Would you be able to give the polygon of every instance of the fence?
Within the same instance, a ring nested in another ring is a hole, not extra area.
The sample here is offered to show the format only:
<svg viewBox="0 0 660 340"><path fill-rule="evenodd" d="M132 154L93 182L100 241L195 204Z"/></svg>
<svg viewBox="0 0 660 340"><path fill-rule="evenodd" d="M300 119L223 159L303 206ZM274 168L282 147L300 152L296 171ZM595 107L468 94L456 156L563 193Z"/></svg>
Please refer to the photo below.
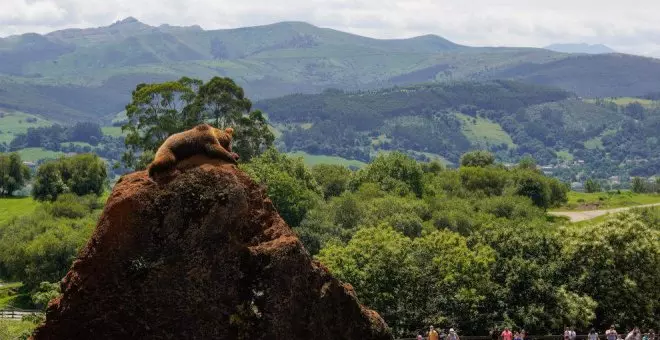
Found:
<svg viewBox="0 0 660 340"><path fill-rule="evenodd" d="M13 309L9 309L7 310L0 310L0 319L21 320L23 316L39 313L42 311L37 310L33 310Z"/></svg>
<svg viewBox="0 0 660 340"><path fill-rule="evenodd" d="M531 340L563 340L563 334L558 335L528 335L526 339ZM489 336L460 336L459 334L460 340L489 340L492 338ZM588 339L588 334L582 335L576 335L575 339L578 340ZM415 340L417 339L412 337L410 338L401 338L395 340ZM603 335L599 333L599 339L607 339L603 331ZM627 335L627 331L621 334L625 339L625 335ZM424 335L423 339L428 339Z"/></svg>

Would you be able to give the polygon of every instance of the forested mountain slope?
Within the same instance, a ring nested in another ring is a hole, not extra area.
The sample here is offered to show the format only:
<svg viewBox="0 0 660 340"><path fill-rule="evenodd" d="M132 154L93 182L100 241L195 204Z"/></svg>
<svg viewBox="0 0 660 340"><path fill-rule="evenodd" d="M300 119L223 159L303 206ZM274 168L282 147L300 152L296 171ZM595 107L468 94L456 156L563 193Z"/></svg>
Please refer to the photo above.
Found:
<svg viewBox="0 0 660 340"><path fill-rule="evenodd" d="M660 61L653 59L617 54L593 56L564 54L542 49L473 47L459 45L438 36L428 35L407 39L384 40L368 38L298 22L285 22L262 26L220 30L204 30L199 27L149 26L131 17L106 27L63 30L44 35L28 34L0 39L0 106L59 120L107 119L124 108L130 98L130 93L138 83L171 80L184 76L206 79L219 75L234 78L253 99L272 98L293 93L317 93L329 88L349 90L364 90L426 82L443 82L508 78L561 87L586 97L629 95L643 95L660 87Z"/></svg>
<svg viewBox="0 0 660 340"><path fill-rule="evenodd" d="M623 168L634 174L650 175L660 172L659 141L656 134L660 129L660 109L650 104L645 106L636 102L622 106L610 101L586 101L564 90L509 81L482 82L457 82L449 84L429 84L361 92L349 92L330 90L314 95L299 94L257 102L256 106L268 113L270 121L280 127L282 146L289 151L301 150L314 154L334 155L368 161L377 151L402 150L414 154L423 159L434 154L456 163L461 154L472 149L486 148L496 153L500 159L514 161L528 153L543 164L555 164L569 160L583 159L600 176L617 173Z"/></svg>

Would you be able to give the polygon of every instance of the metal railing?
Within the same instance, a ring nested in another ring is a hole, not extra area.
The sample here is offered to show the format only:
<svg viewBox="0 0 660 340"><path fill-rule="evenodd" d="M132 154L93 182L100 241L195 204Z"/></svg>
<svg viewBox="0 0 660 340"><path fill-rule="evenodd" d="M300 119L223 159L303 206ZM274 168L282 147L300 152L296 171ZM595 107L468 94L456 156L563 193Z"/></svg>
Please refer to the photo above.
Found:
<svg viewBox="0 0 660 340"><path fill-rule="evenodd" d="M563 333L558 335L527 335L527 340L563 340L564 338ZM459 335L460 340L489 340L492 338L489 336L463 336ZM581 335L576 335L575 339L578 340L588 339L588 334ZM418 338L412 337L407 338L400 338L395 340L415 340ZM606 336L603 330L603 334L598 334L599 339L603 339L606 340ZM620 333L624 339L628 332L628 331L623 332L625 333ZM428 339L425 335L422 339L426 340Z"/></svg>
<svg viewBox="0 0 660 340"><path fill-rule="evenodd" d="M4 310L0 310L0 319L20 320L25 316L40 313L42 312L40 310L36 310L14 309L6 309Z"/></svg>

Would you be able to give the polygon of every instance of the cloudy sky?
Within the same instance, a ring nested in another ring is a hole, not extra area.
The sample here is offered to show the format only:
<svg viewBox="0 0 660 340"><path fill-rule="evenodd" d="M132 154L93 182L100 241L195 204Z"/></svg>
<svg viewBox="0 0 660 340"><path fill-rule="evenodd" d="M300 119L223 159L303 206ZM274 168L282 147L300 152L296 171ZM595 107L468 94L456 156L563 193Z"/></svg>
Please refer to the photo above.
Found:
<svg viewBox="0 0 660 340"><path fill-rule="evenodd" d="M553 43L569 43L580 42L605 44L621 52L660 57L660 1L652 0L387 0L155 0L0 0L0 36L30 32L42 33L70 27L106 26L119 19L132 16L148 24L199 25L206 29L228 28L266 24L281 21L306 21L316 25L379 38L407 37L425 34L436 34L456 42L469 45L510 46L543 46Z"/></svg>

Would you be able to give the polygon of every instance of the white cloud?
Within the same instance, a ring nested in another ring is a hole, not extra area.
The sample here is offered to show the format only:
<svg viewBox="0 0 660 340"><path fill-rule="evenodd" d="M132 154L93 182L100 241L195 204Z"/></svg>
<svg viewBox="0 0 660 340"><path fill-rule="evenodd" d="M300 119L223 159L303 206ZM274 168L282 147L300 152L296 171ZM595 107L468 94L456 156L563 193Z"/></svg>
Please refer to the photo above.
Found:
<svg viewBox="0 0 660 340"><path fill-rule="evenodd" d="M266 24L281 21L306 21L317 25L380 38L408 37L425 34L437 34L456 42L469 45L525 46L542 46L552 43L576 42L603 43L624 52L660 55L660 20L654 17L660 12L660 2L655 0L610 1L606 0L300 0L239 0L114 0L0 0L0 36L30 32L44 33L53 30L71 27L85 27L106 25L131 15L148 24L199 25L207 29L224 28Z"/></svg>

